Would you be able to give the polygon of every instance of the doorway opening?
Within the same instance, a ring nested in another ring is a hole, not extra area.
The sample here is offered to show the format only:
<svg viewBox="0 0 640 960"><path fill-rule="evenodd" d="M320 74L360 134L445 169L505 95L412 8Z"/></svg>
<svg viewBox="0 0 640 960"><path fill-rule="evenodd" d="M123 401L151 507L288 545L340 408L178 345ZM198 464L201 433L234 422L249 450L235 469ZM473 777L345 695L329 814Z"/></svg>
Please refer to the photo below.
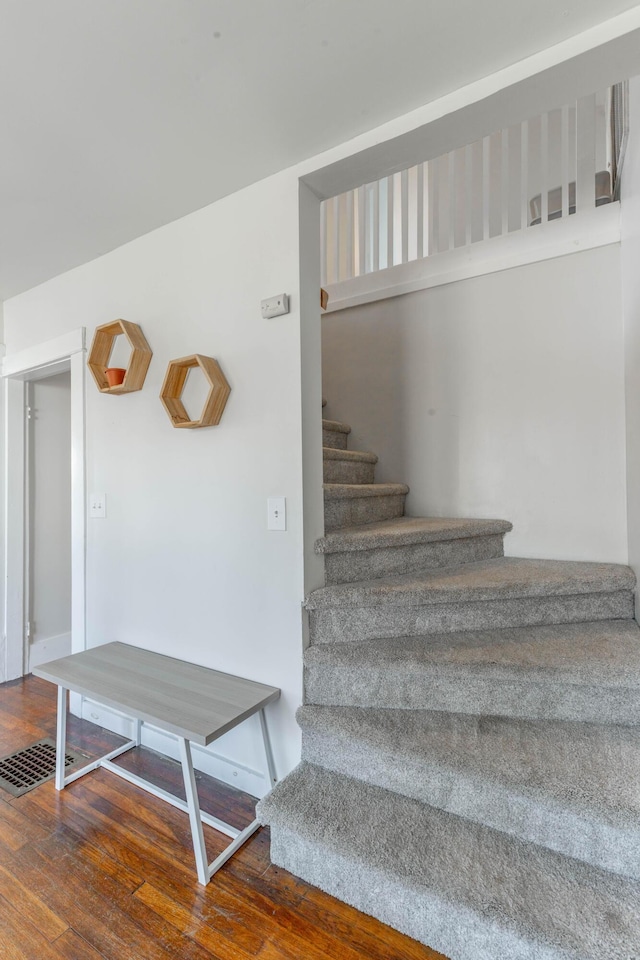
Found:
<svg viewBox="0 0 640 960"><path fill-rule="evenodd" d="M71 379L69 371L26 383L25 554L25 656L27 672L42 663L71 654Z"/></svg>
<svg viewBox="0 0 640 960"><path fill-rule="evenodd" d="M28 673L32 666L85 648L85 620L86 487L85 474L85 332L82 328L6 357L3 363L5 417L4 524L4 644L0 652L0 682L16 679Z"/></svg>

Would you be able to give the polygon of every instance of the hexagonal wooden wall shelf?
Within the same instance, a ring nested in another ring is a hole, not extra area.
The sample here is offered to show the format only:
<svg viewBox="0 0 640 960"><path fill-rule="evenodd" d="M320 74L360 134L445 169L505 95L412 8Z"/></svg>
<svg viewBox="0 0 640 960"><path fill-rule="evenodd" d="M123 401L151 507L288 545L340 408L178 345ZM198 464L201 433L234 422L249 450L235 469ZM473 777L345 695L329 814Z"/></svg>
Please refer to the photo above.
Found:
<svg viewBox="0 0 640 960"><path fill-rule="evenodd" d="M119 319L96 328L87 364L101 393L120 394L138 391L142 389L153 353L140 327L136 324L122 319ZM131 354L123 383L110 388L105 373L116 338L123 334L131 346Z"/></svg>
<svg viewBox="0 0 640 960"><path fill-rule="evenodd" d="M210 357L197 354L170 361L161 391L160 398L174 427L191 429L215 425L219 423L231 389L217 361ZM199 420L191 420L181 399L189 371L199 366L210 386Z"/></svg>

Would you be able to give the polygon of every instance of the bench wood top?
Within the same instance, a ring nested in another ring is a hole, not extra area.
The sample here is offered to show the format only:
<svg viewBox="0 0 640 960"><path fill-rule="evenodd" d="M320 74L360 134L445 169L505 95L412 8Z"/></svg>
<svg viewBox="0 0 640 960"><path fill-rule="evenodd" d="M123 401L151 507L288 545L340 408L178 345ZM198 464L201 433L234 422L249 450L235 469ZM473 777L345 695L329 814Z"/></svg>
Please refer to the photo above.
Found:
<svg viewBox="0 0 640 960"><path fill-rule="evenodd" d="M76 692L198 744L207 745L280 696L280 689L119 642L113 642L34 667L33 672L36 676Z"/></svg>

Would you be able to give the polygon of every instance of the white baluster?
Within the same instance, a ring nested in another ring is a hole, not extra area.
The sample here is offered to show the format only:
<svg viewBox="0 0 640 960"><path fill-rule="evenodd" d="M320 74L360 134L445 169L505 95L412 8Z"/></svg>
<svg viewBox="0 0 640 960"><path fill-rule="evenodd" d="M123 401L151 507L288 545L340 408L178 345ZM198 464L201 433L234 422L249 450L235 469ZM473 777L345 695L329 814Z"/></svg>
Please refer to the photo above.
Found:
<svg viewBox="0 0 640 960"><path fill-rule="evenodd" d="M504 128L501 132L501 198L502 220L501 234L506 235L509 231L509 130Z"/></svg>
<svg viewBox="0 0 640 960"><path fill-rule="evenodd" d="M380 268L380 245L379 241L380 235L380 185L378 180L372 185L373 195L373 260L372 269L377 272Z"/></svg>
<svg viewBox="0 0 640 960"><path fill-rule="evenodd" d="M332 264L331 283L338 282L340 271L340 196L335 196L332 201Z"/></svg>
<svg viewBox="0 0 640 960"><path fill-rule="evenodd" d="M437 161L432 159L427 163L428 187L428 255L432 255L438 253L438 168Z"/></svg>
<svg viewBox="0 0 640 960"><path fill-rule="evenodd" d="M541 223L547 223L549 210L548 205L549 180L548 176L549 162L548 114L545 111L540 118L540 177L541 199Z"/></svg>
<svg viewBox="0 0 640 960"><path fill-rule="evenodd" d="M358 276L364 276L366 264L366 218L365 214L366 200L366 191L365 186L358 187L357 196L358 228Z"/></svg>
<svg viewBox="0 0 640 960"><path fill-rule="evenodd" d="M456 203L455 177L456 169L456 151L449 152L447 160L448 164L448 187L447 191L448 213L448 249L453 250L455 246L455 225Z"/></svg>
<svg viewBox="0 0 640 960"><path fill-rule="evenodd" d="M566 218L569 214L569 184L570 180L569 167L569 106L565 105L561 110L561 199L562 203L561 214L562 218Z"/></svg>
<svg viewBox="0 0 640 960"><path fill-rule="evenodd" d="M408 170L401 171L401 219L402 229L401 262L405 264L408 260L408 228L409 224L408 209Z"/></svg>
<svg viewBox="0 0 640 960"><path fill-rule="evenodd" d="M424 164L420 163L417 167L417 187L416 196L417 216L416 233L417 246L416 253L417 259L423 259L424 255Z"/></svg>
<svg viewBox="0 0 640 960"><path fill-rule="evenodd" d="M372 270L372 248L371 225L372 218L371 211L371 183L365 186L365 212L364 216L365 228L365 273L370 273Z"/></svg>
<svg viewBox="0 0 640 960"><path fill-rule="evenodd" d="M320 241L321 263L321 285L325 287L328 283L327 276L327 219L328 201L322 201L320 209Z"/></svg>
<svg viewBox="0 0 640 960"><path fill-rule="evenodd" d="M465 243L468 247L472 241L473 201L473 144L468 144L465 149Z"/></svg>
<svg viewBox="0 0 640 960"><path fill-rule="evenodd" d="M520 179L520 207L521 211L520 222L521 229L526 229L530 221L528 170L529 166L528 162L529 158L529 121L523 121L520 128L521 152Z"/></svg>
<svg viewBox="0 0 640 960"><path fill-rule="evenodd" d="M349 191L346 196L346 275L345 279L352 279L354 275L354 248L355 244L354 231L354 191Z"/></svg>
<svg viewBox="0 0 640 960"><path fill-rule="evenodd" d="M579 99L577 103L576 126L576 213L595 208L595 117L596 99L595 94Z"/></svg>
<svg viewBox="0 0 640 960"><path fill-rule="evenodd" d="M408 201L407 218L407 262L416 260L417 252L417 167L413 166L408 169L407 174L407 197Z"/></svg>
<svg viewBox="0 0 640 960"><path fill-rule="evenodd" d="M491 153L490 148L490 137L484 137L483 142L482 165L482 203L483 225L483 239L486 240L490 237L490 158Z"/></svg>
<svg viewBox="0 0 640 960"><path fill-rule="evenodd" d="M394 262L394 181L393 174L387 178L387 267L393 266Z"/></svg>

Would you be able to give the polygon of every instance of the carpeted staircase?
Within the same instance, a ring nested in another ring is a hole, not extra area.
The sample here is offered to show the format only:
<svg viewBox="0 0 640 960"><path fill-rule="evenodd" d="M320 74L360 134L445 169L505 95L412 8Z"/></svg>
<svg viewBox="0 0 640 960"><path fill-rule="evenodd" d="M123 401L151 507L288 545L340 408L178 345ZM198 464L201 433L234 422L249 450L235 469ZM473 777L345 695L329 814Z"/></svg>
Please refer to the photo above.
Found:
<svg viewBox="0 0 640 960"><path fill-rule="evenodd" d="M374 483L375 455L347 450L348 425L324 420L325 534L315 547L325 558L326 586L308 597L311 643L305 655L305 704L297 714L303 733L302 763L259 804L260 820L271 825L272 862L456 960L640 960L640 630L634 619L634 574L622 565L504 558L503 537L512 527L504 521L404 517L405 485Z"/></svg>

